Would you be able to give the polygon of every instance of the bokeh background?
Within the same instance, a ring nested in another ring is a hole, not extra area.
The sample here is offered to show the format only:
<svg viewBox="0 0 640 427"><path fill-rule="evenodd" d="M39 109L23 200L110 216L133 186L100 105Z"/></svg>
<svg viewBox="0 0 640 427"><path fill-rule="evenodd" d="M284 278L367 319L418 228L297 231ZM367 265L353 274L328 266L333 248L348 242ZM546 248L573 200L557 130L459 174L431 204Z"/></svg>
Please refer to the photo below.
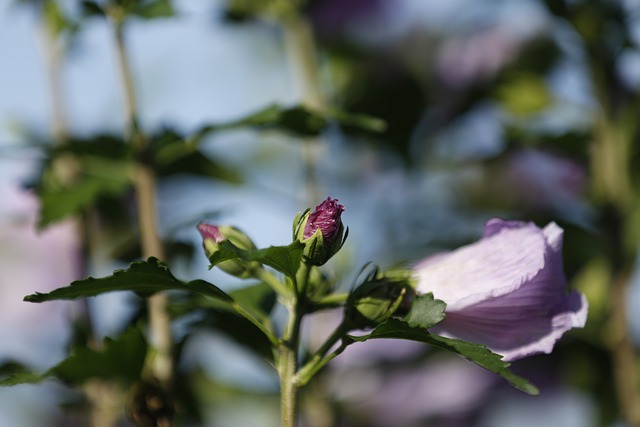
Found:
<svg viewBox="0 0 640 427"><path fill-rule="evenodd" d="M571 0L541 1L309 0L296 5L297 27L278 14L278 1L220 0L173 0L171 16L128 19L124 32L135 88L139 126L147 135L177 135L185 140L207 127L234 122L272 105L308 107L371 116L368 125L350 126L335 113L314 136L288 126L230 126L203 133L198 150L203 155L160 177L157 198L160 234L170 248L171 268L182 278L202 277L230 290L242 285L239 281L207 268L195 226L200 220L237 225L262 246L288 243L294 214L331 195L347 207L343 219L351 232L347 245L327 269L347 287L362 264L371 260L384 267L413 261L478 239L485 220L494 217L558 223L565 231L565 270L570 284L590 299L588 326L565 335L554 353L517 362L512 367L540 387L541 395L533 398L511 389L500 379L464 361L416 345L380 343L352 346L302 395L303 425L313 427L346 426L520 427L544 425L570 427L638 425L640 329L640 276L637 257L640 232L640 95L640 1ZM81 236L72 220L53 220L39 231L40 211L36 187L42 188L52 147L62 140L102 144L109 150L127 126L112 27L105 18L83 15L81 1L0 1L0 363L17 361L41 372L61 361L78 334L78 319L89 317L96 337L116 335L139 315L141 303L131 295L111 294L80 303L27 304L21 298L35 291L45 292L87 275L103 276L139 257L131 194L101 194L93 209L92 227ZM202 327L188 338L179 365L191 393L179 425L234 426L279 426L277 376L267 364L215 328ZM42 384L0 389L0 424L10 426L90 425L81 393L52 380ZM334 319L330 312L306 324L310 346ZM119 170L97 165L94 172L117 186ZM117 425L129 425L123 416Z"/></svg>

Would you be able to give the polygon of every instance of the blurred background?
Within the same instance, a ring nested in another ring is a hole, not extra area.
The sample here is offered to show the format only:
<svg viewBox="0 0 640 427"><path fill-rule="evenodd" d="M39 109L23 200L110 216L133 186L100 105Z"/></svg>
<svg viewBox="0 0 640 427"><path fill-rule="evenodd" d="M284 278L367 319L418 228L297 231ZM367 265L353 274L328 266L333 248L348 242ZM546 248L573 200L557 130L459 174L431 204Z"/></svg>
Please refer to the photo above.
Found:
<svg viewBox="0 0 640 427"><path fill-rule="evenodd" d="M348 243L327 269L346 289L362 264L371 261L384 267L417 260L476 240L490 217L558 223L565 231L564 266L570 285L588 295L590 310L587 327L567 333L553 353L513 363L513 369L540 387L541 395L533 398L509 387L502 379L462 360L417 345L381 343L354 345L302 393L303 425L311 427L348 426L519 427L540 426L640 426L640 357L640 280L638 250L640 239L640 1L632 0L452 0L445 2L417 0L206 0L80 2L68 0L0 1L0 362L6 368L17 362L41 373L59 362L90 332L94 337L114 336L144 314L139 298L119 292L81 302L34 304L22 302L23 295L51 290L88 275L102 277L140 257L134 200L127 182L126 143L132 105L124 89L120 46L128 55L137 129L164 150L150 154L159 163L157 200L158 226L173 272L185 279L201 277L231 291L242 283L207 267L195 225L202 220L239 226L261 247L289 243L294 214L331 196L347 207L342 220L351 228ZM277 375L268 364L217 327L181 319L174 325L182 346L179 367L184 389L179 426L279 426ZM0 389L0 424L19 427L92 425L83 391L51 381ZM335 320L329 312L305 324L310 346ZM105 18L111 4L130 11L120 28ZM190 148L174 158L176 141ZM117 410L115 425L131 425Z"/></svg>

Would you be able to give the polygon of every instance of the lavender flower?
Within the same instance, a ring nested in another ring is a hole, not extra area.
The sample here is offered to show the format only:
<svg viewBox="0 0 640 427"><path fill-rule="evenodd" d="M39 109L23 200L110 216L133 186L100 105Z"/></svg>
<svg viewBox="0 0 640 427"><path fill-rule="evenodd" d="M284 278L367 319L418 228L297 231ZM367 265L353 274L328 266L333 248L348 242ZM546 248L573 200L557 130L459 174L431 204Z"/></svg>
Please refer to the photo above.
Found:
<svg viewBox="0 0 640 427"><path fill-rule="evenodd" d="M433 328L432 332L473 342L485 344L495 352L503 355L507 362L538 353L551 353L555 343L566 331L578 327L583 327L586 321L588 306L585 296L577 292L565 293L566 282L562 264L562 248L563 230L554 223L550 223L543 230L530 223L493 219L486 223L483 238L479 241L449 253L436 255L423 260L414 267L418 282L416 290L420 293L432 292L435 297L447 303L446 319Z"/></svg>
<svg viewBox="0 0 640 427"><path fill-rule="evenodd" d="M306 259L313 265L321 265L327 262L342 246L346 238L345 230L341 220L341 214L345 210L344 206L339 204L337 199L328 198L317 206L313 212L308 212L295 220L294 237L306 245L305 250Z"/></svg>

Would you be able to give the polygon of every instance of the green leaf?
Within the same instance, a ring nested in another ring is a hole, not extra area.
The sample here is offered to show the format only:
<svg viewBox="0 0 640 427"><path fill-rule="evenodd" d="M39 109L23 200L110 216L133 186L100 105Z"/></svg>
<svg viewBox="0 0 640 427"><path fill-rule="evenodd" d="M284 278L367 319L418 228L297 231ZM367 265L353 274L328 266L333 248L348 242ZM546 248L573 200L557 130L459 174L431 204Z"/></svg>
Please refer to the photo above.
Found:
<svg viewBox="0 0 640 427"><path fill-rule="evenodd" d="M94 350L83 347L77 347L73 348L69 357L43 374L37 374L29 371L20 366L7 378L0 381L0 386L12 386L20 384L33 384L38 383L48 378L55 377L68 384L81 384L92 378L97 378L122 381L128 383L134 382L140 377L147 351L147 344L141 331L134 327L124 333L116 339L105 338L102 350Z"/></svg>
<svg viewBox="0 0 640 427"><path fill-rule="evenodd" d="M85 16L95 16L104 17L106 14L102 7L96 2L87 0L82 2L82 11Z"/></svg>
<svg viewBox="0 0 640 427"><path fill-rule="evenodd" d="M255 261L265 265L269 266L293 279L300 265L305 245L299 241L295 241L287 246L272 246L267 248L251 251L244 250L237 247L227 240L219 244L218 250L209 257L211 263L210 268L224 261L235 259L241 259L245 261Z"/></svg>
<svg viewBox="0 0 640 427"><path fill-rule="evenodd" d="M0 369L0 374L7 377L1 380L0 381L0 387L6 387L24 384L35 384L40 382L46 378L46 374L37 374L32 372L22 365L17 363L5 363Z"/></svg>
<svg viewBox="0 0 640 427"><path fill-rule="evenodd" d="M226 123L206 126L194 134L193 138L197 141L210 132L215 131L246 127L256 127L260 129L273 129L285 131L300 136L316 136L326 129L330 123L334 122L344 127L355 128L371 132L378 133L386 129L386 125L384 121L370 116L351 114L338 110L331 110L323 112L315 111L303 106L283 107L276 104L266 107L246 117Z"/></svg>
<svg viewBox="0 0 640 427"><path fill-rule="evenodd" d="M117 162L100 162L104 169L96 169L90 174L80 177L73 184L62 186L51 185L45 184L38 189L38 193L41 204L38 226L41 229L52 223L59 221L67 217L80 213L84 208L93 204L101 197L116 196L126 191L130 187L129 172L129 165ZM111 169L109 174L103 174L107 168Z"/></svg>
<svg viewBox="0 0 640 427"><path fill-rule="evenodd" d="M73 348L70 356L48 372L48 376L54 376L66 383L75 384L80 384L92 378L98 378L110 380L116 379L127 382L133 382L140 377L147 351L147 343L140 329L135 327L129 329L116 339L105 338L102 350L97 351L83 347Z"/></svg>
<svg viewBox="0 0 640 427"><path fill-rule="evenodd" d="M170 0L158 0L146 1L142 0L137 2L136 6L132 12L135 15L145 19L151 19L171 17L176 15Z"/></svg>
<svg viewBox="0 0 640 427"><path fill-rule="evenodd" d="M270 286L264 283L257 283L259 284L249 286L230 292L230 295L236 303L237 303L249 313L258 319L268 319L269 315L273 308L277 300L277 296Z"/></svg>
<svg viewBox="0 0 640 427"><path fill-rule="evenodd" d="M533 395L539 394L539 390L525 379L516 375L509 370L510 363L502 361L502 356L491 352L486 346L430 334L424 328L413 328L403 321L396 319L391 319L381 324L368 334L363 336L348 336L352 341L363 342L369 339L404 339L421 342L455 353L488 370L501 376L516 388L528 394Z"/></svg>
<svg viewBox="0 0 640 427"><path fill-rule="evenodd" d="M54 222L79 213L88 206L92 206L106 199L112 199L119 196L130 188L133 165L129 155L129 149L121 138L110 135L99 135L89 139L72 138L62 147L57 147L48 150L39 181L35 186L41 203L40 217L38 227L42 228Z"/></svg>
<svg viewBox="0 0 640 427"><path fill-rule="evenodd" d="M251 256L253 260L269 266L283 273L291 278L295 278L297 272L300 266L302 259L303 250L305 246L302 242L296 241L287 246L273 246L253 252Z"/></svg>
<svg viewBox="0 0 640 427"><path fill-rule="evenodd" d="M197 144L193 140L187 141L178 133L170 129L166 129L151 138L151 148L153 152L154 165L159 175L164 176L183 174L202 176L217 179L234 184L238 184L242 182L242 178L238 172L204 155L198 148Z"/></svg>
<svg viewBox="0 0 640 427"><path fill-rule="evenodd" d="M155 258L151 257L146 261L132 263L128 270L117 270L110 276L102 278L90 278L72 282L69 286L56 289L48 294L38 293L26 296L24 300L28 302L40 302L65 299L64 300L95 296L103 293L117 291L132 291L148 295L156 292L172 290L184 291L204 295L225 302L232 301L231 297L214 285L203 280L195 280L188 282L181 281L174 276L166 265Z"/></svg>
<svg viewBox="0 0 640 427"><path fill-rule="evenodd" d="M432 293L416 296L409 312L404 319L411 328L421 328L428 329L440 322L446 317L444 312L446 305L443 301L434 299Z"/></svg>

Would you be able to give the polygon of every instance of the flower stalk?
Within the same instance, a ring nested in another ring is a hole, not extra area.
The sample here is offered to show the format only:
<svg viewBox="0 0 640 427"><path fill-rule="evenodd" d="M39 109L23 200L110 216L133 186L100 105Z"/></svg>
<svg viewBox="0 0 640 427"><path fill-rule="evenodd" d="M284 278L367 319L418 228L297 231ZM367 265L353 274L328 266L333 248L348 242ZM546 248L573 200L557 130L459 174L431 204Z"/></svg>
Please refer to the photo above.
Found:
<svg viewBox="0 0 640 427"><path fill-rule="evenodd" d="M165 390L169 389L173 375L172 340L169 315L166 311L167 298L166 294L157 293L148 298L148 303L150 334L150 342L154 349L151 356L147 362L147 369L151 377L158 381ZM138 164L135 170L133 178L136 197L138 223L141 237L141 245L143 258L152 256L165 260L164 248L157 232L157 218L155 208L156 186L156 178L152 169L146 165ZM115 44L125 103L126 124L125 139L129 139L135 150L139 154L147 148L147 140L138 127L137 118L137 105L131 69L126 50L123 17L114 13L112 17L115 28Z"/></svg>

